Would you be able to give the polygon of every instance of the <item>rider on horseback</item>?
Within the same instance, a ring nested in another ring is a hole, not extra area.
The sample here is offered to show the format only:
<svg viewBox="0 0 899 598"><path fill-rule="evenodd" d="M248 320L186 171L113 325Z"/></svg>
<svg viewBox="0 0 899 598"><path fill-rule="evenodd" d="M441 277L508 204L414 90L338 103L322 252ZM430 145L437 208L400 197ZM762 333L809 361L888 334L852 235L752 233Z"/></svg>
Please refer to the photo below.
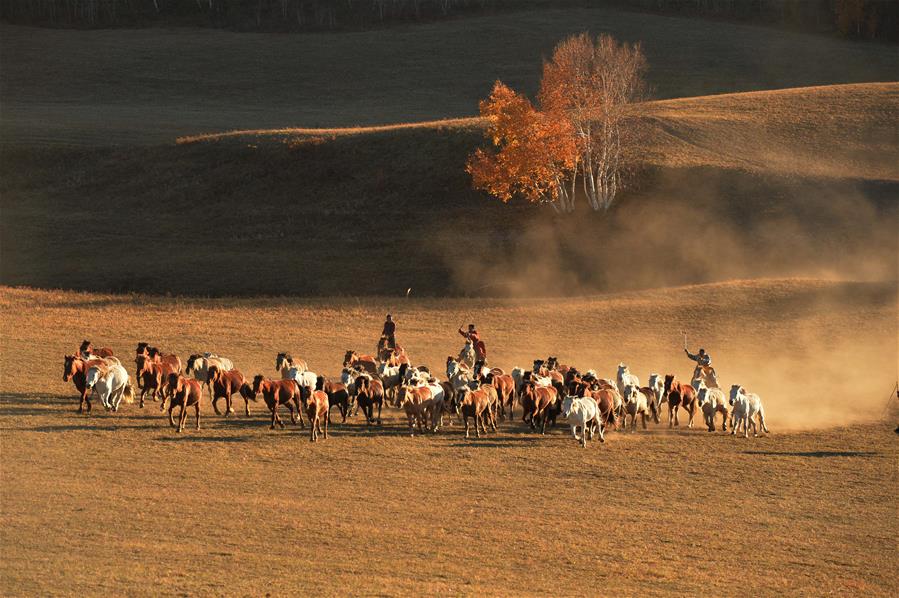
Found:
<svg viewBox="0 0 899 598"><path fill-rule="evenodd" d="M716 374L714 369L711 365L711 356L706 352L704 348L700 348L698 354L692 354L685 348L684 350L688 358L697 363L693 376L694 379L700 377L704 379L714 379Z"/></svg>
<svg viewBox="0 0 899 598"><path fill-rule="evenodd" d="M469 324L467 332L460 327L458 331L463 337L470 342L475 352L475 358L474 371L477 372L486 364L486 347L484 341L480 339L479 333L477 331L474 324Z"/></svg>
<svg viewBox="0 0 899 598"><path fill-rule="evenodd" d="M392 319L392 315L387 313L381 336L387 340L388 346L391 350L396 349L396 323Z"/></svg>

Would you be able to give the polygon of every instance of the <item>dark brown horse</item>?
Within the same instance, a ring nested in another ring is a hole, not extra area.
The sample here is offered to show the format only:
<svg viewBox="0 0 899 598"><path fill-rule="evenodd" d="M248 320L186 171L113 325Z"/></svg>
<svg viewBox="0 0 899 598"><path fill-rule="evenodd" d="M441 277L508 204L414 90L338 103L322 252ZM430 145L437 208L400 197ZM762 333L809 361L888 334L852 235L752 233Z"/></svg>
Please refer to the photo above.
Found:
<svg viewBox="0 0 899 598"><path fill-rule="evenodd" d="M692 428L697 403L696 390L690 385L679 382L674 374L669 374L665 376L664 389L664 394L667 399L669 408L669 427L675 426L679 426L678 415L678 408L682 407L690 416L688 428Z"/></svg>
<svg viewBox="0 0 899 598"><path fill-rule="evenodd" d="M311 433L310 440L315 443L322 432L322 421L324 424L323 437L327 440L329 423L328 418L329 410L329 401L328 396L324 391L316 390L311 392L310 396L306 404L307 415L310 421Z"/></svg>
<svg viewBox="0 0 899 598"><path fill-rule="evenodd" d="M229 371L222 371L217 365L212 365L208 368L207 376L211 386L212 406L217 415L221 415L217 405L218 399L225 399L226 405L225 416L228 416L235 411L232 406L232 395L239 392L241 387L246 383L245 377L239 370L233 369ZM250 414L249 405L249 399L244 396L245 404L245 412L248 417Z"/></svg>
<svg viewBox="0 0 899 598"><path fill-rule="evenodd" d="M363 375L357 377L355 380L356 400L357 404L362 410L366 417L368 426L374 423L381 424L381 415L384 398L384 391L383 386L380 380L373 379L368 376ZM378 409L377 421L375 420L373 410L376 404Z"/></svg>
<svg viewBox="0 0 899 598"><path fill-rule="evenodd" d="M301 387L293 380L269 380L260 374L254 377L252 388L254 396L261 394L272 413L272 417L270 429L274 430L277 423L283 430L284 425L278 414L278 407L285 404L289 409L292 423L296 424L298 415L300 425L304 427L300 405L301 399Z"/></svg>
<svg viewBox="0 0 899 598"><path fill-rule="evenodd" d="M167 383L170 374L180 374L170 363L152 359L146 355L140 355L136 357L136 377L138 385L141 390L139 402L139 407L143 409L145 395L149 391L154 402L157 400L157 392L163 391L163 386ZM163 392L162 397L161 411L165 411L165 406L166 394Z"/></svg>
<svg viewBox="0 0 899 598"><path fill-rule="evenodd" d="M525 412L523 419L527 417L532 429L536 429L537 424L541 424L541 434L545 434L547 421L551 421L554 427L558 415L561 411L561 402L558 391L553 386L538 386L530 380L524 384L521 394L521 402Z"/></svg>
<svg viewBox="0 0 899 598"><path fill-rule="evenodd" d="M346 423L346 418L349 411L349 392L345 384L328 380L321 376L317 378L316 390L322 390L328 395L329 403L328 419L330 424L330 408L337 406L342 417L342 423Z"/></svg>
<svg viewBox="0 0 899 598"><path fill-rule="evenodd" d="M171 373L168 377L163 392L170 397L170 402L168 413L170 425L176 427L173 417L173 410L175 406L180 406L179 419L176 432L181 433L184 428L187 415L187 407L194 407L196 419L196 429L200 431L200 405L202 393L200 382L192 378L187 378L176 373Z"/></svg>

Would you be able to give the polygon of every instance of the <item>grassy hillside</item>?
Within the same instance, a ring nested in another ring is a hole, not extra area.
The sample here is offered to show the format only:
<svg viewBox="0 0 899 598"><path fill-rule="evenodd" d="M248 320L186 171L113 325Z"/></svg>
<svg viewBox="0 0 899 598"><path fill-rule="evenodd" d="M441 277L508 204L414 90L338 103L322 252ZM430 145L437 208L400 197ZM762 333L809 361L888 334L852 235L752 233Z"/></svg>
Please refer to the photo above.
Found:
<svg viewBox="0 0 899 598"><path fill-rule="evenodd" d="M742 570L741 592L817 593L824 586L848 594L895 596L895 436L890 423L858 425L880 419L895 376L896 286L768 279L558 301L286 299L210 300L0 289L3 455L0 584L4 594L304 593L455 594L587 593L675 595L734 592L733 579L721 571ZM493 363L506 367L548 354L610 375L622 358L644 379L651 369L690 374L681 350L681 329L711 350L724 383L742 382L764 398L772 435L746 441L697 429L669 431L664 424L636 434L609 433L607 443L580 449L562 426L539 438L517 421L480 440L464 441L457 424L434 436L408 438L399 411L387 408L383 427L368 431L359 419L333 426L331 439L313 446L296 427L270 433L262 404L251 405L252 415L222 419L204 404L201 430L174 435L152 403L143 412L131 404L115 415L75 416L74 388L61 380L61 357L85 336L126 356L143 339L180 354L209 349L230 356L244 373L272 373L274 353L285 350L304 356L317 371L335 374L344 348L371 346L386 309L397 313L401 335L415 361L438 364L459 347L455 326L474 319L489 344ZM565 505L588 505L592 525L568 524ZM857 363L865 363L869 377L845 375ZM196 557L184 566L165 555L186 553ZM551 566L534 567L534 554L547 555Z"/></svg>
<svg viewBox="0 0 899 598"><path fill-rule="evenodd" d="M585 290L638 288L752 276L805 274L866 278L895 276L899 142L895 140L897 84L804 89L657 102L648 108L656 133L636 188L623 195L613 213L556 219L549 210L519 205L504 206L472 190L463 163L482 137L478 121L453 121L408 127L343 130L251 132L186 140L180 145L126 148L5 148L0 156L2 280L8 284L219 295L244 294L402 294L410 286L416 294L574 294Z"/></svg>
<svg viewBox="0 0 899 598"><path fill-rule="evenodd" d="M404 122L470 116L498 77L518 89L535 92L543 58L566 35L587 30L595 34L608 31L627 41L642 41L651 67L649 77L658 97L667 98L811 85L895 79L899 64L894 47L865 44L735 24L597 9L525 12L359 33L291 36L188 29L75 31L0 26L0 104L0 132L5 143L124 145L166 142L179 135L244 128L347 126Z"/></svg>

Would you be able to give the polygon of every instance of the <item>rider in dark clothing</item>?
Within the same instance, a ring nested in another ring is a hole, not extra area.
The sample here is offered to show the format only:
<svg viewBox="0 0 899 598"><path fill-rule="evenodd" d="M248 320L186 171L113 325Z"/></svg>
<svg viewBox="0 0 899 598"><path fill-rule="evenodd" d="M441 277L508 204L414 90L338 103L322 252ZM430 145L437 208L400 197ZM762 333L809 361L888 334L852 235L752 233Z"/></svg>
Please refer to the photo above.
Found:
<svg viewBox="0 0 899 598"><path fill-rule="evenodd" d="M704 348L700 348L698 354L695 355L690 353L687 349L684 349L686 354L688 358L696 362L701 366L707 367L711 366L711 356L707 354Z"/></svg>
<svg viewBox="0 0 899 598"><path fill-rule="evenodd" d="M392 319L391 314L387 314L382 333L382 337L386 337L391 349L396 349L396 323Z"/></svg>

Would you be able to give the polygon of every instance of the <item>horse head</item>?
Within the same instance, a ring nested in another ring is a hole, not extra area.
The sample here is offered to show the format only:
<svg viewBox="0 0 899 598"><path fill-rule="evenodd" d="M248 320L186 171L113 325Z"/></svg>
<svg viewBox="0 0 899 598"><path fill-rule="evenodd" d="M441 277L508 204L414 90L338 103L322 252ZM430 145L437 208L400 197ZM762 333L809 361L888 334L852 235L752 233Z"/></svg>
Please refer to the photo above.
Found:
<svg viewBox="0 0 899 598"><path fill-rule="evenodd" d="M222 373L218 366L214 365L210 365L207 371L207 380L210 382L217 382L220 377L221 377Z"/></svg>
<svg viewBox="0 0 899 598"><path fill-rule="evenodd" d="M736 384L731 386L730 392L730 396L729 403L732 407L740 396L741 395L745 395L745 389L740 385Z"/></svg>
<svg viewBox="0 0 899 598"><path fill-rule="evenodd" d="M252 390L254 395L259 395L261 387L265 377L261 374L257 374L253 379Z"/></svg>
<svg viewBox="0 0 899 598"><path fill-rule="evenodd" d="M76 355L64 355L64 370L63 381L68 382L71 377L76 373L78 369L75 364L76 360L80 362L80 358Z"/></svg>
<svg viewBox="0 0 899 598"><path fill-rule="evenodd" d="M345 367L351 365L356 361L357 355L354 350L347 350L344 357L343 366Z"/></svg>

